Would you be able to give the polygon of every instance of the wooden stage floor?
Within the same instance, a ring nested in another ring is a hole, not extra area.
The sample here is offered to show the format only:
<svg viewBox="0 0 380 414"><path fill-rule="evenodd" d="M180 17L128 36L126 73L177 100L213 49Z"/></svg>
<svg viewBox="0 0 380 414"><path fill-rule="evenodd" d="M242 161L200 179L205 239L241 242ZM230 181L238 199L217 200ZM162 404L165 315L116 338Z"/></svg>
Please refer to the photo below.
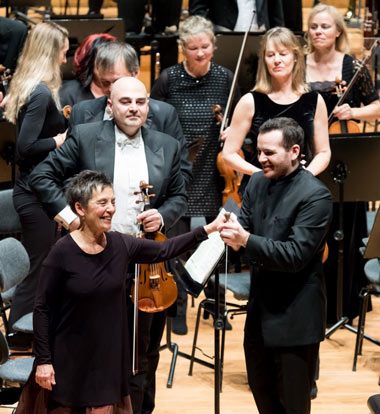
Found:
<svg viewBox="0 0 380 414"><path fill-rule="evenodd" d="M312 414L369 414L366 403L369 396L380 392L378 381L380 373L380 348L367 341L363 344L363 355L359 357L356 372L352 372L352 364L355 340L355 335L346 329L341 329L333 334L331 338L322 342L320 355L321 361L320 378L317 383L319 391L317 399L312 402ZM193 376L188 376L189 360L178 356L172 388L167 388L166 385L172 353L166 349L161 352L161 356L157 374L157 390L155 414L214 414L214 371L195 363ZM258 413L247 383L242 343L245 315L235 316L231 323L234 329L226 333L226 343L223 388L220 398L220 414ZM172 335L172 341L178 343L180 351L190 354L195 322L196 308L190 307L188 313L189 333L185 336ZM211 320L201 320L198 345L207 355L213 355L213 329ZM380 298L374 298L373 303L374 310L367 315L366 332L372 336L380 338ZM13 407L0 407L0 414L11 414ZM227 301L235 301L231 294L227 294ZM202 297L196 300L196 307ZM201 358L199 350L196 355Z"/></svg>
<svg viewBox="0 0 380 414"><path fill-rule="evenodd" d="M312 403L312 414L368 414L366 403L369 396L380 392L378 381L380 373L380 348L367 341L363 343L363 355L359 359L356 372L352 372L352 364L355 340L355 335L346 329L341 329L333 334L331 338L322 342L320 355L321 361L320 378L318 382L318 397ZM161 356L157 378L157 393L155 414L209 414L214 412L213 370L195 363L193 377L188 376L189 360L178 357L172 389L165 387L172 353L167 350L163 350ZM234 329L226 333L226 342L223 390L221 395L220 414L258 413L247 383L242 343L245 315L236 316L231 322ZM172 335L172 340L178 343L180 351L190 353L195 322L196 308L190 308L188 319L189 333L185 336ZM198 344L206 354L213 355L213 332L211 320L202 320ZM367 315L366 332L380 338L380 299L376 297L373 301L374 310ZM197 352L196 356L201 357L201 353ZM234 300L231 295L227 300Z"/></svg>

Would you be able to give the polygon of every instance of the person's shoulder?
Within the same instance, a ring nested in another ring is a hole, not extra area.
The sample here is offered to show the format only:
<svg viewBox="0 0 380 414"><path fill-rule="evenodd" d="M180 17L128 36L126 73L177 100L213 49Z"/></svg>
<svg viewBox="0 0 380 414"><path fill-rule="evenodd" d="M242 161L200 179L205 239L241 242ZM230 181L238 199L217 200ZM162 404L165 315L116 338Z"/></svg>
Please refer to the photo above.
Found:
<svg viewBox="0 0 380 414"><path fill-rule="evenodd" d="M302 191L306 199L318 197L326 197L331 198L331 192L319 178L314 176L311 172L303 168L298 175L299 176L299 180L302 184Z"/></svg>
<svg viewBox="0 0 380 414"><path fill-rule="evenodd" d="M158 100L151 98L149 98L149 111L155 114L159 112L161 116L163 112L171 112L175 110L173 106L170 104L166 102Z"/></svg>
<svg viewBox="0 0 380 414"><path fill-rule="evenodd" d="M62 259L72 252L73 245L73 241L71 236L68 234L60 238L59 238L51 249L43 264L51 266L58 267L62 264Z"/></svg>
<svg viewBox="0 0 380 414"><path fill-rule="evenodd" d="M49 88L46 83L42 82L41 82L39 83L38 83L32 93L32 95L35 94L35 95L40 94L45 94L51 96L51 92Z"/></svg>
<svg viewBox="0 0 380 414"><path fill-rule="evenodd" d="M233 77L233 72L229 69L212 61L211 68L212 70L220 72L228 75Z"/></svg>
<svg viewBox="0 0 380 414"><path fill-rule="evenodd" d="M36 86L31 93L28 99L29 104L30 103L37 103L43 105L50 105L51 102L54 102L53 99L51 92L49 88L44 82L39 82Z"/></svg>
<svg viewBox="0 0 380 414"><path fill-rule="evenodd" d="M173 137L163 132L158 131L147 127L148 126L143 126L141 127L142 135L144 140L149 140L149 142L152 142L158 146L166 146L170 147L174 146L174 148L176 148L178 144L178 140L177 140Z"/></svg>
<svg viewBox="0 0 380 414"><path fill-rule="evenodd" d="M93 99L89 99L83 100L77 103L73 106L73 110L88 110L90 109L104 106L104 109L107 103L107 96L103 96L98 98Z"/></svg>
<svg viewBox="0 0 380 414"><path fill-rule="evenodd" d="M79 90L83 87L82 86L78 80L74 79L73 79L63 82L63 83L60 90L62 92Z"/></svg>

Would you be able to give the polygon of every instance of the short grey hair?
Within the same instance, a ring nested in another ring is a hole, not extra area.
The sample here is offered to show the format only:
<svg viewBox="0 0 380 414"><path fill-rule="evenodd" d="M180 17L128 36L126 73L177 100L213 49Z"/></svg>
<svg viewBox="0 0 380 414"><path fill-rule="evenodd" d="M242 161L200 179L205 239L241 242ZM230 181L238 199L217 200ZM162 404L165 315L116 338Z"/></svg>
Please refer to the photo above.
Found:
<svg viewBox="0 0 380 414"><path fill-rule="evenodd" d="M84 170L73 177L71 181L69 186L66 191L66 200L72 211L76 214L75 203L79 202L82 207L87 207L89 201L93 195L93 191L99 188L103 191L107 187L113 188L111 180L107 177L104 173L90 170Z"/></svg>
<svg viewBox="0 0 380 414"><path fill-rule="evenodd" d="M129 44L116 41L109 43L100 45L97 51L95 62L95 67L99 70L108 70L114 66L117 62L122 61L125 63L126 68L133 77L139 69L139 60L135 49Z"/></svg>
<svg viewBox="0 0 380 414"><path fill-rule="evenodd" d="M197 15L193 15L184 20L179 27L179 38L178 43L184 48L186 43L191 37L203 34L207 34L214 46L216 41L213 25L211 21L201 16Z"/></svg>

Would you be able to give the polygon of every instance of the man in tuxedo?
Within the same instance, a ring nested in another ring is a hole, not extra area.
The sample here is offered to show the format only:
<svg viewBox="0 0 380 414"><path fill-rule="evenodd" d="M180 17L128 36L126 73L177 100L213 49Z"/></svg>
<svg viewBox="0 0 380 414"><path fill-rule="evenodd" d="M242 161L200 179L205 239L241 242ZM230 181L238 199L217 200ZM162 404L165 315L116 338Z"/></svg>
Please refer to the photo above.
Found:
<svg viewBox="0 0 380 414"><path fill-rule="evenodd" d="M267 30L276 26L284 26L284 16L282 0L247 0L242 2L237 0L189 0L189 15L200 15L209 19L213 22L216 31L247 31L252 17L252 10L256 11L253 30Z"/></svg>
<svg viewBox="0 0 380 414"><path fill-rule="evenodd" d="M102 88L104 96L94 99L82 101L73 106L69 121L69 130L75 125L97 121L111 118L107 108L107 101L110 95L112 84L118 79L122 77L132 76L137 78L139 74L137 54L131 46L127 44L119 42L112 42L100 46L97 52L94 65L94 75L98 83ZM173 106L167 103L149 98L149 109L145 126L154 130L165 133L175 138L180 142L181 152L181 170L187 186L192 180L192 165L188 158L188 151L185 144L185 140L177 114ZM137 68L136 71L131 72L129 68Z"/></svg>
<svg viewBox="0 0 380 414"><path fill-rule="evenodd" d="M184 181L180 168L180 143L169 135L144 127L147 118L149 105L145 85L134 77L124 77L114 82L108 103L113 119L74 126L71 130L69 136L64 145L50 154L31 174L31 184L39 196L48 214L57 221L67 227L74 228L78 226L78 219L68 210L62 188L65 180L85 169L102 171L112 179L116 198L116 210L111 229L134 235L137 229L136 220L141 221L146 232L170 229L187 208L187 200ZM155 386L155 374L159 357L159 346L165 323L165 313L154 314L139 312L138 374L131 379L131 397L134 414L151 413L154 408ZM152 185L155 197L151 198L151 209L140 214L136 196L141 179Z"/></svg>
<svg viewBox="0 0 380 414"><path fill-rule="evenodd" d="M243 246L250 261L251 277L251 288L245 328L244 347L249 384L260 414L310 414L310 393L314 375L320 341L324 340L326 298L322 267L322 258L326 236L332 213L332 198L328 189L308 171L301 166L299 161L302 151L304 135L302 128L293 120L288 118L277 118L266 121L260 128L258 138L258 158L263 170L251 177L244 195L239 220L234 217L220 229L223 241L236 250Z"/></svg>

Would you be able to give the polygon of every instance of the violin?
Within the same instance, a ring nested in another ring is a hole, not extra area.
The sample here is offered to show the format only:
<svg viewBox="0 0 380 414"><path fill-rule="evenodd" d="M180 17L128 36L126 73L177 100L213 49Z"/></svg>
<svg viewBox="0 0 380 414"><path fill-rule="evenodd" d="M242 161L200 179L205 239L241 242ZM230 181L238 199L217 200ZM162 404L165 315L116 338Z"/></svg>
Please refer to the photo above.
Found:
<svg viewBox="0 0 380 414"><path fill-rule="evenodd" d="M373 52L376 48L380 42L380 39L377 39L373 44L367 56L361 62L359 61L357 62L358 68L355 73L349 84L346 86L338 80L338 83L342 85L337 87L337 92L339 99L334 109L339 106L343 104L346 98L359 77L359 75L371 57ZM330 114L328 119L329 131L331 134L348 133L356 133L360 132L359 127L355 121L338 121L332 122L334 117L334 110ZM348 124L347 127L344 125ZM348 130L351 128L353 130Z"/></svg>
<svg viewBox="0 0 380 414"><path fill-rule="evenodd" d="M140 311L151 313L160 312L166 309L174 303L178 295L177 287L172 274L166 271L164 262L152 264L142 264L138 265L138 274L132 289L132 300L136 305L135 301L137 300L137 306ZM145 211L150 202L150 197L156 196L153 194L149 194L149 189L153 187L144 182L140 182L140 191L134 194L141 194L141 200L135 201L142 205L142 211ZM153 240L160 242L167 240L165 235L158 231L154 232L145 233L141 231L139 237ZM137 289L137 295L135 295L135 289Z"/></svg>
<svg viewBox="0 0 380 414"><path fill-rule="evenodd" d="M239 188L244 174L241 173L228 166L226 166L223 160L223 155L221 150L217 157L217 166L219 173L224 179L225 183L225 187L222 193L222 200L223 206L231 196L237 204L241 207L241 196L239 193ZM214 105L213 110L215 116L218 122L222 124L223 116L220 105ZM244 160L244 153L240 148L238 153Z"/></svg>
<svg viewBox="0 0 380 414"><path fill-rule="evenodd" d="M352 120L338 120L329 124L329 134L337 134L360 133L360 129L358 123ZM332 93L335 94L340 98L345 93L346 89L346 81L342 81L338 78L336 78L335 83L336 83L335 88L335 92ZM331 113L330 116L331 118Z"/></svg>
<svg viewBox="0 0 380 414"><path fill-rule="evenodd" d="M226 166L223 160L222 150L217 157L217 167L220 174L225 179L225 188L222 193L222 201L224 205L230 196L231 196L240 207L242 199L239 193L239 189L243 176L240 172L237 172L231 168ZM214 105L213 110L214 114L220 125L220 136L228 123L229 116L232 106L234 94L241 65L243 55L247 42L249 33L253 23L256 11L253 11L250 24L244 35L232 83L226 106L225 115L222 114L220 105ZM238 153L244 160L244 153L240 148ZM223 148L223 143L220 138L221 146Z"/></svg>

